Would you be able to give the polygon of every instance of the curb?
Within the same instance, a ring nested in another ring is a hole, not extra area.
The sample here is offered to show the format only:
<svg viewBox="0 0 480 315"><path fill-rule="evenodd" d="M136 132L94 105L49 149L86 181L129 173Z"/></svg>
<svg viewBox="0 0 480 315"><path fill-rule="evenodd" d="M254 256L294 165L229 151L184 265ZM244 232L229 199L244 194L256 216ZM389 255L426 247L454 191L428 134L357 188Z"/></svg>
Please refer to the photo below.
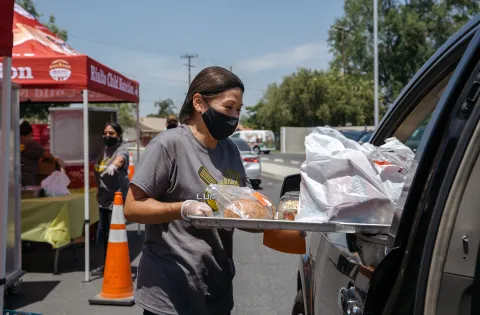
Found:
<svg viewBox="0 0 480 315"><path fill-rule="evenodd" d="M276 174L271 173L262 171L261 175L264 177L265 177L276 180L283 182L284 178L287 176L295 174L295 173L290 174L286 175ZM300 173L300 170L297 172Z"/></svg>

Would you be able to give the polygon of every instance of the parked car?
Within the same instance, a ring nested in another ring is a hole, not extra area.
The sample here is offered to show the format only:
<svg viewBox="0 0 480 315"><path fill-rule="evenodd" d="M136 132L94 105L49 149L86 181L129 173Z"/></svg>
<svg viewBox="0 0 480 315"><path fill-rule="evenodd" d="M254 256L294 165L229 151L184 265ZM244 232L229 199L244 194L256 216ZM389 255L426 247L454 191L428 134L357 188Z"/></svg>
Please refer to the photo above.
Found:
<svg viewBox="0 0 480 315"><path fill-rule="evenodd" d="M418 134L413 170L409 172L389 233L376 235L337 233L308 233L306 254L301 256L297 276L297 295L295 299L292 314L403 314L407 315L426 314L480 314L479 292L480 286L480 221L478 197L480 182L480 13L446 42L423 66L404 89L382 120L370 142L378 147L386 139L393 136L404 142ZM287 178L282 193L300 189L300 175Z"/></svg>
<svg viewBox="0 0 480 315"><path fill-rule="evenodd" d="M410 147L415 153L417 149L423 136L424 130L425 132L426 125L420 125L405 143L408 147Z"/></svg>
<svg viewBox="0 0 480 315"><path fill-rule="evenodd" d="M272 151L276 149L275 146L275 136L272 130L244 130L242 131L238 131L232 134L231 138L238 138L243 140L248 143L257 156L261 153L268 154Z"/></svg>
<svg viewBox="0 0 480 315"><path fill-rule="evenodd" d="M258 189L261 183L261 164L258 155L255 154L250 147L244 140L237 138L232 138L233 141L237 146L241 154L247 177L250 181L253 189Z"/></svg>
<svg viewBox="0 0 480 315"><path fill-rule="evenodd" d="M368 131L348 130L341 130L340 133L341 133L347 138L355 141L359 141L362 137L368 133L369 133Z"/></svg>
<svg viewBox="0 0 480 315"><path fill-rule="evenodd" d="M373 134L373 132L369 132L371 131L364 133L359 139L359 141L358 139L359 144L368 143L371 138Z"/></svg>

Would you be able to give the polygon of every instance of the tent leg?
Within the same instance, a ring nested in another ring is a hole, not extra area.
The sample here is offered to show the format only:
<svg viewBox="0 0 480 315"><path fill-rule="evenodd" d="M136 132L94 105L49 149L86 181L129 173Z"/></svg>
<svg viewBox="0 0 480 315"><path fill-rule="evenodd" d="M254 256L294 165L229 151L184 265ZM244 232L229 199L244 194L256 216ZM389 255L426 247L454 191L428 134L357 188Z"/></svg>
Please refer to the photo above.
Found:
<svg viewBox="0 0 480 315"><path fill-rule="evenodd" d="M140 120L139 103L137 103L136 106L136 136L137 134L136 141L137 154L136 161L137 165L138 165L140 157ZM137 235L141 236L141 226L138 222L137 225Z"/></svg>
<svg viewBox="0 0 480 315"><path fill-rule="evenodd" d="M85 244L85 282L90 282L90 203L89 196L90 198L89 189L89 122L88 99L88 91L86 88L83 92L83 128L84 162L84 222Z"/></svg>
<svg viewBox="0 0 480 315"><path fill-rule="evenodd" d="M0 299L0 310L3 310L3 298L5 289L6 275L6 257L8 218L9 195L10 149L11 117L11 69L12 61L11 57L4 57L3 62L2 104L1 113L1 125L0 148L1 153L0 158L0 201L1 199L0 209L0 291L2 299Z"/></svg>

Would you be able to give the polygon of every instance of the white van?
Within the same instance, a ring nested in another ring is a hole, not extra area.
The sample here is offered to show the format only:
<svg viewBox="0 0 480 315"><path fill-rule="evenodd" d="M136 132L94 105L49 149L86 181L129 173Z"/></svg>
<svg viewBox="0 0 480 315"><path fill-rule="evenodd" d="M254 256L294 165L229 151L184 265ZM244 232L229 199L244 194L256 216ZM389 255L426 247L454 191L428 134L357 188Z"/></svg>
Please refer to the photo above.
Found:
<svg viewBox="0 0 480 315"><path fill-rule="evenodd" d="M242 139L249 144L252 149L257 155L261 153L268 154L272 151L276 149L275 146L275 137L273 131L269 130L245 130L243 131L238 131L231 135L232 138L238 138Z"/></svg>

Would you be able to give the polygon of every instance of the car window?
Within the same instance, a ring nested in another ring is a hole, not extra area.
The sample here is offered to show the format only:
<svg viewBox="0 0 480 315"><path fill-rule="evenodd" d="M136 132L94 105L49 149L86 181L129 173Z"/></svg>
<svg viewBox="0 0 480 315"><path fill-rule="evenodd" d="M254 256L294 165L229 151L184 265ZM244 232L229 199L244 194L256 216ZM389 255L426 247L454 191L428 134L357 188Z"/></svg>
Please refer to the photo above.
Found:
<svg viewBox="0 0 480 315"><path fill-rule="evenodd" d="M239 138L240 137L240 133L235 133L230 137L233 138Z"/></svg>
<svg viewBox="0 0 480 315"><path fill-rule="evenodd" d="M369 141L372 135L372 133L368 132L370 133L367 133L360 138L359 141L361 143L365 143Z"/></svg>
<svg viewBox="0 0 480 315"><path fill-rule="evenodd" d="M426 135L425 131L432 125L436 123L432 115L438 104L472 37L469 38L462 41L440 59L429 69L418 78L414 85L409 86L400 99L390 110L384 119L374 135L373 144L380 145L384 143L384 140L392 136L404 143L415 152L415 158L410 169L400 198L397 203L387 242L390 247L395 241L402 216L404 212L404 207L410 193L410 188L414 184L418 170L417 166L425 152L419 151L420 145L423 145L422 140Z"/></svg>
<svg viewBox="0 0 480 315"><path fill-rule="evenodd" d="M342 131L341 133L346 137L349 139L356 141L357 141L359 134L358 132L352 131Z"/></svg>

